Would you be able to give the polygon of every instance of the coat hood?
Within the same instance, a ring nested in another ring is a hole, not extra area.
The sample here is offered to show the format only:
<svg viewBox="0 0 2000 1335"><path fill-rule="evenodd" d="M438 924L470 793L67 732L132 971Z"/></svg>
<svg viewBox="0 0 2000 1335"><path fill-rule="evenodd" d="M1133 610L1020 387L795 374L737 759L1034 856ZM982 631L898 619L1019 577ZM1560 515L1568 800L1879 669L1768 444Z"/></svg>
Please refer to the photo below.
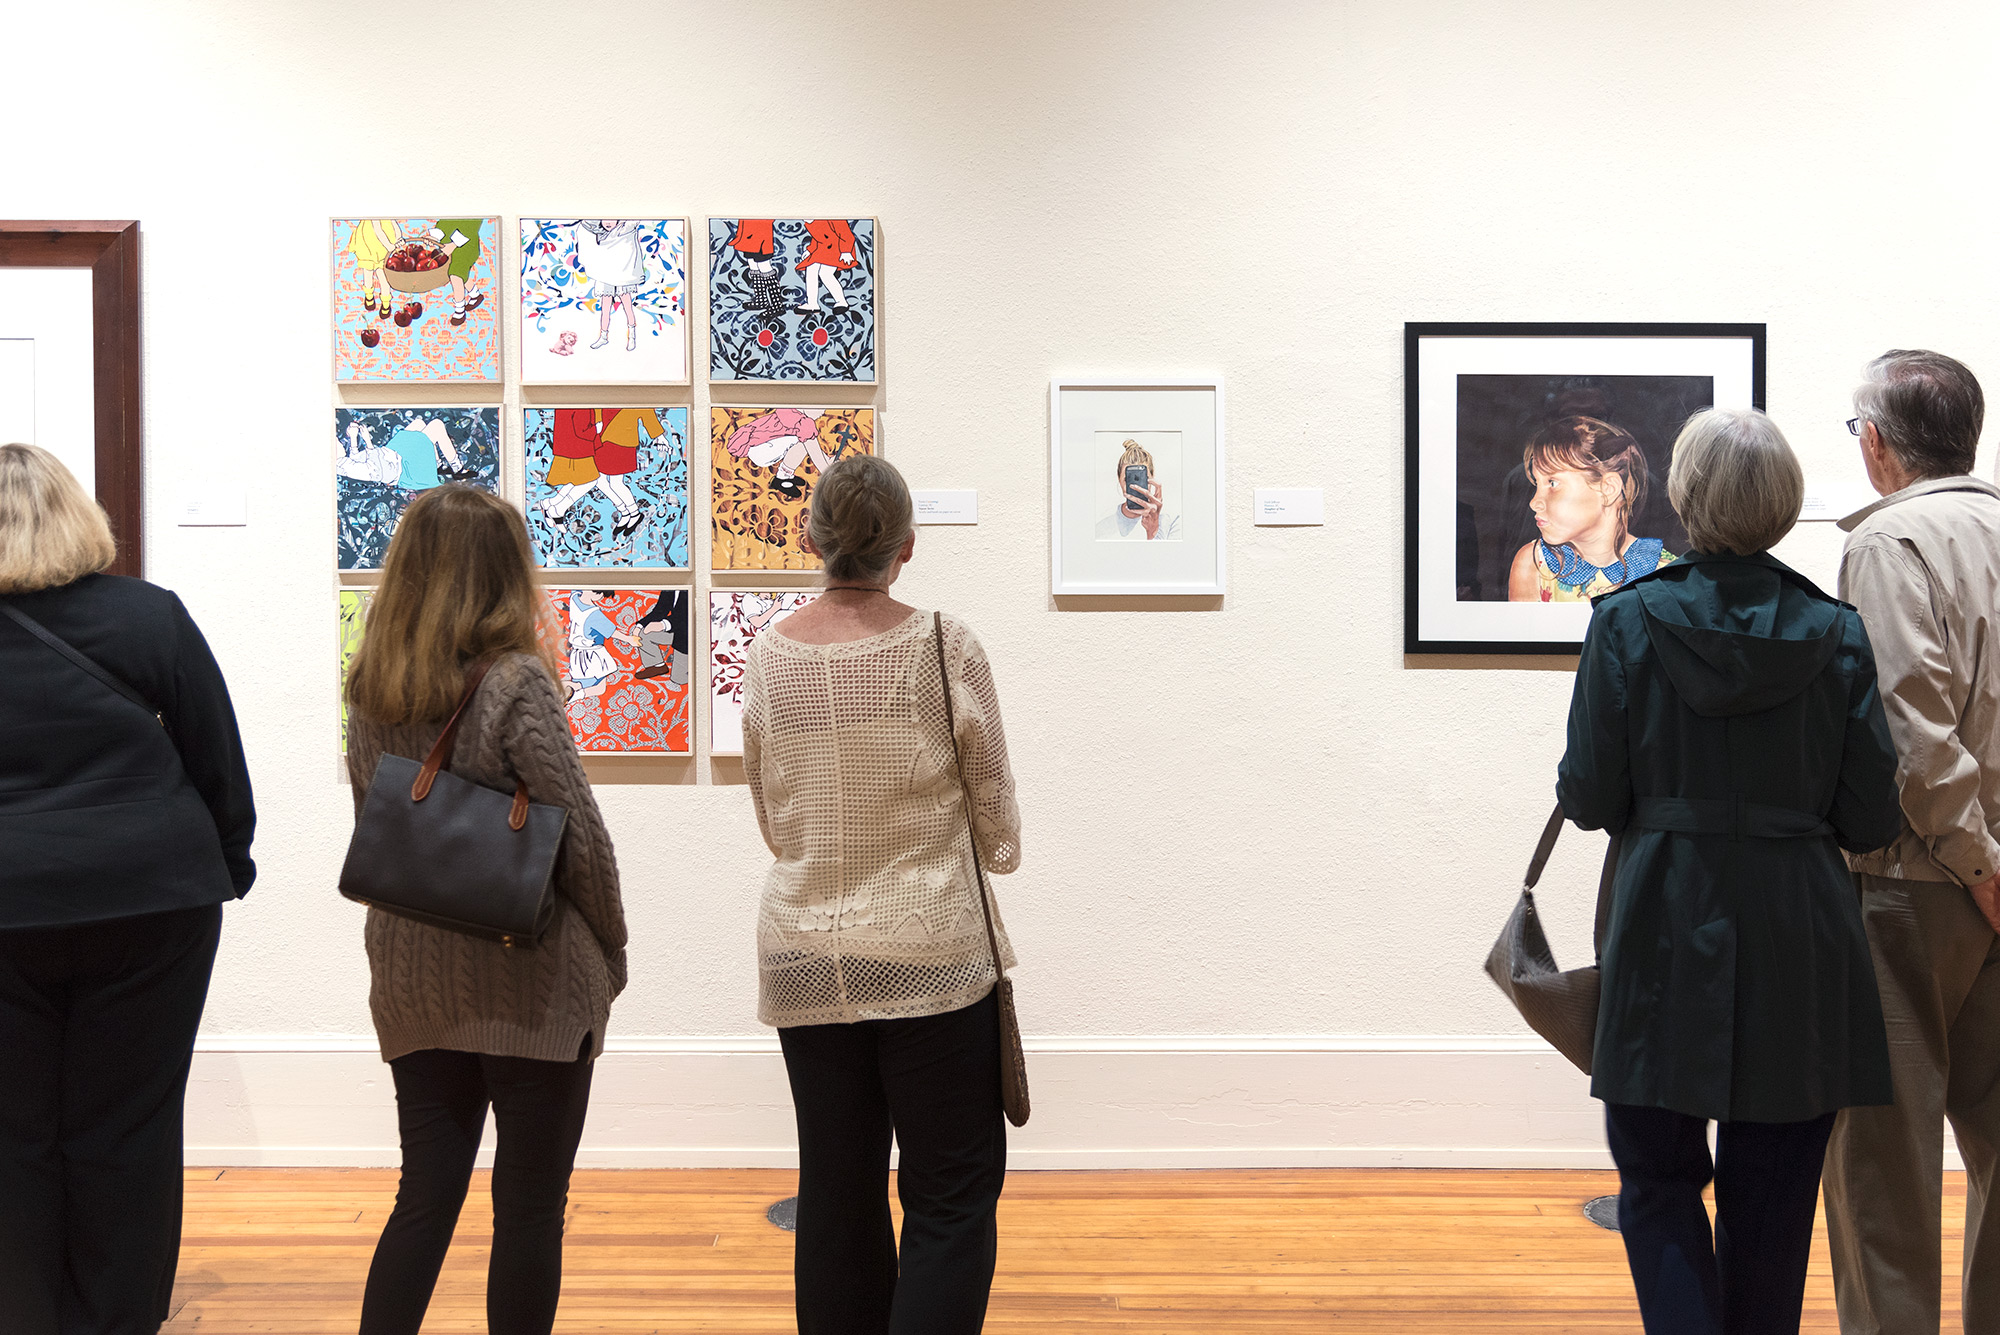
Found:
<svg viewBox="0 0 2000 1335"><path fill-rule="evenodd" d="M1674 689L1693 712L1704 717L1726 717L1760 712L1780 705L1802 693L1831 660L1842 639L1841 605L1773 557L1712 556L1696 553L1628 585L1638 597L1648 637Z"/></svg>

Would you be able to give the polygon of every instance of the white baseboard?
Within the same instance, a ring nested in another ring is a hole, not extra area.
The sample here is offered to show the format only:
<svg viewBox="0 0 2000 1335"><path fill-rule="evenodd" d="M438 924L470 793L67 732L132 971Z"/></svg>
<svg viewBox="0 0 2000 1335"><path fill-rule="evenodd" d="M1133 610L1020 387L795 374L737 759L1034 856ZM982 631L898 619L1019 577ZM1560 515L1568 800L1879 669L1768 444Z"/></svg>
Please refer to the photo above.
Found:
<svg viewBox="0 0 2000 1335"><path fill-rule="evenodd" d="M1010 1131L1010 1164L1023 1170L1376 1166L1608 1168L1599 1105L1588 1097L1586 1080L1548 1047L1532 1039L1443 1037L1050 1037L1028 1042L1036 1111L1028 1127ZM187 1162L223 1166L378 1166L398 1161L392 1084L371 1039L340 1036L211 1035L198 1044L187 1104ZM579 1165L590 1167L789 1167L797 1164L791 1100L774 1035L736 1038L629 1038L612 1042L599 1063Z"/></svg>

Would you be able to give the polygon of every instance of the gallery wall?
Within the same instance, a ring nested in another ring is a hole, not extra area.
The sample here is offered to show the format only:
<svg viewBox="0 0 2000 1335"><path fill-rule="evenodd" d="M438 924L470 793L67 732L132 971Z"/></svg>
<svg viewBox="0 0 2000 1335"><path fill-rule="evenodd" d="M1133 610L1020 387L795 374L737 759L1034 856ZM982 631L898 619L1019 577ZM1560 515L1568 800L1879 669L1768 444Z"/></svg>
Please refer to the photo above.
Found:
<svg viewBox="0 0 2000 1335"><path fill-rule="evenodd" d="M445 21L403 4L102 1L15 13L8 91L5 216L143 221L149 577L179 592L213 643L235 692L259 798L258 887L229 913L191 1104L197 1157L364 1162L393 1144L385 1070L372 1055L360 911L333 891L353 812L337 762L327 218L459 210L516 217L840 214L881 219L881 449L917 486L978 489L978 526L926 529L899 593L968 618L994 660L1023 808L1026 857L997 890L1021 957L1020 1003L1045 1076L1020 1162L1587 1162L1599 1143L1583 1082L1529 1036L1479 969L1551 798L1572 662L1402 655L1402 323L1410 320L1766 321L1770 404L1820 490L1853 492L1862 476L1842 423L1859 366L1887 346L1937 346L2000 379L1990 161L2000 14L1984 3L1399 3L671 4L494 0ZM753 911L766 862L740 773L699 751L692 761L599 767L599 798L618 847L634 946L588 1144L600 1162L781 1162L790 1139L774 1043L754 1023ZM1048 595L1048 386L1051 376L1222 376L1227 388L1230 593L1221 603L1057 602ZM1598 844L1581 835L1562 848L1544 900L1562 960L1584 958ZM1324 486L1324 528L1252 528L1254 486ZM247 527L176 528L183 499L206 488L248 492ZM1806 525L1780 553L1831 585L1840 534ZM506 365L514 365L511 283L502 302ZM699 368L705 293L692 291ZM701 382L665 402L709 403Z"/></svg>

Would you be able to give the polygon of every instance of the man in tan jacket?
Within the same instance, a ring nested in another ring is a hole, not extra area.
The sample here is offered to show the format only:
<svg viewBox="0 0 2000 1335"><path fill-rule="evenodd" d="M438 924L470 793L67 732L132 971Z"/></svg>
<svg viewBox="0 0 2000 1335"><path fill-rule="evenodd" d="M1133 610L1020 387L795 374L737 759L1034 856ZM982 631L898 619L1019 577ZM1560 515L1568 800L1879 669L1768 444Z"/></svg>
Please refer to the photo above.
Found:
<svg viewBox="0 0 2000 1335"><path fill-rule="evenodd" d="M1966 1332L2000 1332L2000 1194L1992 1189L2000 1155L2000 802L2000 488L1970 477L1983 419L1982 389L1965 365L1934 352L1893 350L1869 364L1848 429L1858 435L1870 481L1883 498L1840 522L1849 533L1840 571L1840 596L1859 608L1873 645L1882 699L1897 752L1905 830L1887 849L1850 859L1862 900L1891 1046L1895 1104L1843 1111L1829 1148L1824 1187L1843 1335L1936 1335L1941 1324L1941 1118L1950 1122L1969 1173L1962 1316Z"/></svg>

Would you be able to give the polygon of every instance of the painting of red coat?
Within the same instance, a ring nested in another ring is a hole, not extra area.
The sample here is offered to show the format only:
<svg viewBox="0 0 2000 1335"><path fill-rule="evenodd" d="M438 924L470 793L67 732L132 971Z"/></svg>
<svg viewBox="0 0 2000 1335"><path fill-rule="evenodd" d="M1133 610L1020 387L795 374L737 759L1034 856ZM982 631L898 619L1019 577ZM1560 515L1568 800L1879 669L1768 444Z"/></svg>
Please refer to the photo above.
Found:
<svg viewBox="0 0 2000 1335"><path fill-rule="evenodd" d="M708 220L711 335L709 378L713 381L873 384L877 379L877 301L880 228L873 218L712 218Z"/></svg>

